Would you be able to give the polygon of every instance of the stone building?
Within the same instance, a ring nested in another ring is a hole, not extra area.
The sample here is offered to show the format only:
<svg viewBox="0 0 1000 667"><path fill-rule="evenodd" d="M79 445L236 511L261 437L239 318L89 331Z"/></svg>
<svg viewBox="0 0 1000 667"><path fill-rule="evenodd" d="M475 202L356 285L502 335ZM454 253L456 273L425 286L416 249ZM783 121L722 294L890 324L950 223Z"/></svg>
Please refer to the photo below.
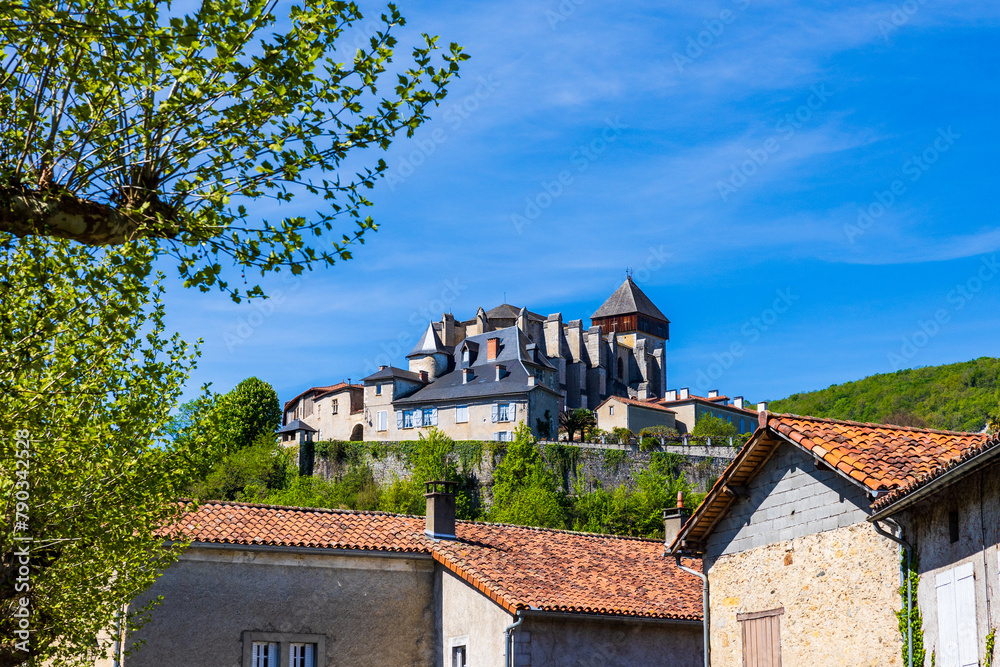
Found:
<svg viewBox="0 0 1000 667"><path fill-rule="evenodd" d="M283 413L283 425L287 426L297 420L316 430L315 440L361 440L363 436L363 413L364 401L362 385L341 382L330 386L312 387L286 402Z"/></svg>
<svg viewBox="0 0 1000 667"><path fill-rule="evenodd" d="M977 447L965 450L960 455L939 458L936 468L903 487L879 498L873 505L875 512L870 521L883 521L900 526L899 536L913 552L912 559L919 578L916 603L922 617L922 631L927 667L933 663L941 667L963 667L989 664L987 636L1000 625L1000 436L996 436Z"/></svg>
<svg viewBox="0 0 1000 667"><path fill-rule="evenodd" d="M872 521L875 500L935 469L942 460L962 456L983 444L985 436L831 420L761 412L759 427L670 544L671 553L702 556L710 600L708 617L712 666L765 665L799 666L829 664L833 655L841 665L900 665L902 644L896 612L900 609L900 548L888 528Z"/></svg>
<svg viewBox="0 0 1000 667"><path fill-rule="evenodd" d="M595 414L598 428L610 433L617 428L625 428L637 435L643 428L661 426L669 428L676 428L675 421L675 412L653 400L642 401L625 397L613 396L604 400L595 410Z"/></svg>
<svg viewBox="0 0 1000 667"><path fill-rule="evenodd" d="M663 398L657 402L675 413L675 426L680 434L690 433L698 421L705 415L711 415L732 423L741 434L753 432L757 426L757 413L749 404L745 404L742 395L731 400L726 395L720 395L717 390L710 390L706 397L692 395L687 387L675 390L668 390Z"/></svg>
<svg viewBox="0 0 1000 667"><path fill-rule="evenodd" d="M183 518L179 527L192 542L180 558L135 604L163 596L149 623L127 640L130 646L143 642L124 662L124 667L178 664L229 667L321 667L347 665L493 666L664 665L695 667L702 664L700 581L663 554L663 542L507 525L454 521L454 498L441 483L432 483L426 518L382 513L278 507L225 502L206 503Z"/></svg>

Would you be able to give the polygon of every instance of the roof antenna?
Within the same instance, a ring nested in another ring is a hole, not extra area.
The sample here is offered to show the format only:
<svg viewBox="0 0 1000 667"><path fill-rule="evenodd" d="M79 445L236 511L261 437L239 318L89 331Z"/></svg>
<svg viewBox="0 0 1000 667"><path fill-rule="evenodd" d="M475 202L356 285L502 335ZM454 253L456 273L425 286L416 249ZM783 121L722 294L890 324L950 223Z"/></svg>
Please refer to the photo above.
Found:
<svg viewBox="0 0 1000 667"><path fill-rule="evenodd" d="M507 301L506 297L506 293L504 290L503 295L503 302L506 303Z"/></svg>
<svg viewBox="0 0 1000 667"><path fill-rule="evenodd" d="M626 270L626 274L627 280L631 280L632 278L633 272L631 268L632 267L627 267Z"/></svg>

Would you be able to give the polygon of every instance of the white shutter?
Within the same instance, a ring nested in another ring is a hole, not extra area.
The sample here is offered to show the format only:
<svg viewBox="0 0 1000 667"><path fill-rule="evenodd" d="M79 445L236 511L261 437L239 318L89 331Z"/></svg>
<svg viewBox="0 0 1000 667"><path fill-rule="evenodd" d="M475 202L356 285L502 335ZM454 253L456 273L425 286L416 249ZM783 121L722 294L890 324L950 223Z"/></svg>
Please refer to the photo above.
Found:
<svg viewBox="0 0 1000 667"><path fill-rule="evenodd" d="M516 421L516 403L510 403L508 410L508 421L512 422Z"/></svg>
<svg viewBox="0 0 1000 667"><path fill-rule="evenodd" d="M977 630L974 568L972 563L967 563L954 569L955 575L955 596L957 619L957 636L959 652L959 667L977 667L979 663L978 656L978 648L979 640Z"/></svg>
<svg viewBox="0 0 1000 667"><path fill-rule="evenodd" d="M432 407L430 417L432 427L438 425L438 409Z"/></svg>
<svg viewBox="0 0 1000 667"><path fill-rule="evenodd" d="M498 421L498 414L499 408L498 404L493 404L491 410L492 422L495 423Z"/></svg>
<svg viewBox="0 0 1000 667"><path fill-rule="evenodd" d="M315 667L315 644L306 644L305 661L305 667Z"/></svg>
<svg viewBox="0 0 1000 667"><path fill-rule="evenodd" d="M937 656L941 667L959 667L959 657L955 589L954 568L938 574L936 578L937 611L938 621L938 652Z"/></svg>
<svg viewBox="0 0 1000 667"><path fill-rule="evenodd" d="M398 430L403 428L403 412L397 409L396 414L397 426Z"/></svg>

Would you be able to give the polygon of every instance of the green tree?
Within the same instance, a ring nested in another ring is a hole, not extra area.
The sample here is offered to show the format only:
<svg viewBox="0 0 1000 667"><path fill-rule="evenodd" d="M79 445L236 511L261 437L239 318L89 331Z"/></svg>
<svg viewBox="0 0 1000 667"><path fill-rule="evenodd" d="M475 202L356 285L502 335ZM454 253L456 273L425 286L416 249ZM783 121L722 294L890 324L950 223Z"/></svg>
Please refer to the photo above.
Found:
<svg viewBox="0 0 1000 667"><path fill-rule="evenodd" d="M0 276L0 397L0 503L3 525L0 536L0 667L48 661L62 665L87 663L110 648L109 643L94 643L101 630L118 627L119 611L175 559L185 543L166 543L153 533L178 515L176 499L220 457L222 444L204 437L216 431L215 414L206 410L171 438L163 434L196 353L177 337L164 335L162 291L149 272L154 249L145 243L102 249L36 237L16 240L0 234L0 252L6 269ZM16 647L14 612L22 597L28 599L32 632L24 653ZM16 591L18 564L15 549L30 545L30 590ZM124 628L141 624L144 610L132 609L122 619ZM30 435L30 459L24 459L17 439ZM32 542L16 541L15 536L32 537Z"/></svg>
<svg viewBox="0 0 1000 667"><path fill-rule="evenodd" d="M734 444L738 444L736 439L739 435L739 429L731 422L706 412L699 417L691 433L694 438L702 440L707 438L711 438L714 444L728 444L730 436L734 438Z"/></svg>
<svg viewBox="0 0 1000 667"><path fill-rule="evenodd" d="M596 420L592 411L585 408L577 408L571 412L567 411L563 411L559 413L559 425L567 434L568 440L573 441L575 433L579 432L581 436L585 433L587 429L596 425Z"/></svg>
<svg viewBox="0 0 1000 667"><path fill-rule="evenodd" d="M309 0L288 6L286 17L276 16L277 0L226 3L203 0L187 15L168 3L145 0L27 0L3 5L0 46L5 58L0 73L0 230L20 237L39 235L68 239L93 246L130 245L145 238L143 257L171 256L186 284L206 290L214 285L234 296L262 294L259 287L234 287L222 267L235 267L243 284L248 270L293 272L351 258L350 247L377 225L362 213L370 203L365 193L387 169L384 160L368 157L373 149L386 149L398 135L411 136L445 95L466 56L455 43L436 60L437 38L424 35L409 64L395 61L396 32L406 21L390 3L377 31L354 48L343 41L365 23L357 5L336 0ZM302 195L310 198L308 218L294 202ZM274 211L274 219L260 216L262 202Z"/></svg>
<svg viewBox="0 0 1000 667"><path fill-rule="evenodd" d="M274 434L281 421L282 413L277 394L271 385L252 376L240 382L233 390L219 398L217 408L225 439L233 450L237 450L248 446L261 436Z"/></svg>
<svg viewBox="0 0 1000 667"><path fill-rule="evenodd" d="M565 523L563 496L558 491L554 477L545 466L530 428L522 423L517 426L514 440L507 449L506 455L494 470L493 503L487 515L490 521L542 527L563 527Z"/></svg>
<svg viewBox="0 0 1000 667"><path fill-rule="evenodd" d="M200 500L230 500L254 502L262 502L274 491L285 489L296 478L296 467L295 450L282 446L277 440L273 433L262 433L248 446L232 450L200 481L191 486L189 495Z"/></svg>

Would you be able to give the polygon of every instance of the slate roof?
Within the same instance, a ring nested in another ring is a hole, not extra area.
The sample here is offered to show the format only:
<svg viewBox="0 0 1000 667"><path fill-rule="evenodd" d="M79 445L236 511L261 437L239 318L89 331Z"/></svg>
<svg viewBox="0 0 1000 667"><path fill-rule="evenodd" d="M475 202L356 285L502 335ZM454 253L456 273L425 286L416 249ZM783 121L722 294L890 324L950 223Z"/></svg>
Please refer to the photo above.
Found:
<svg viewBox="0 0 1000 667"><path fill-rule="evenodd" d="M521 308L505 303L486 312L487 318L490 319L496 318L501 319L516 319L519 315ZM544 316L525 309L526 316L529 321L535 321L542 322L546 320Z"/></svg>
<svg viewBox="0 0 1000 667"><path fill-rule="evenodd" d="M318 432L317 430L301 420L296 419L278 429L277 433L289 433L299 431L314 432L312 433Z"/></svg>
<svg viewBox="0 0 1000 667"><path fill-rule="evenodd" d="M362 382L381 380L387 380L397 378L404 379L416 382L422 382L418 373L390 366L386 367L362 379Z"/></svg>
<svg viewBox="0 0 1000 667"><path fill-rule="evenodd" d="M638 313L670 323L667 318L652 302L629 277L604 303L591 317L591 319Z"/></svg>
<svg viewBox="0 0 1000 667"><path fill-rule="evenodd" d="M176 525L164 528L163 535L174 535L177 530L193 542L427 554L511 613L522 609L649 618L701 621L701 580L678 569L673 558L664 556L662 541L466 521L456 522L456 539L435 541L424 535L425 518L385 513L287 507L212 501L183 516ZM684 559L685 566L701 570L700 561Z"/></svg>
<svg viewBox="0 0 1000 667"><path fill-rule="evenodd" d="M407 358L434 354L448 354L448 351L439 338L432 322L430 323L426 331L416 344L414 348L407 356Z"/></svg>
<svg viewBox="0 0 1000 667"><path fill-rule="evenodd" d="M945 462L981 447L988 437L980 434L922 429L783 414L761 413L762 424L740 451L684 526L669 549L680 549L685 542L692 548L701 548L704 540L735 500L735 495L727 492L727 487L746 486L755 476L774 450L783 443L789 443L800 448L842 475L872 493L905 487L937 469Z"/></svg>
<svg viewBox="0 0 1000 667"><path fill-rule="evenodd" d="M394 401L394 405L407 405L430 404L443 401L523 394L539 388L546 391L554 391L540 384L528 385L529 373L523 362L534 362L553 370L550 362L541 363L532 359L527 348L531 341L515 326L513 326L469 337L458 346L453 370L440 376L408 397ZM500 348L496 360L487 360L487 340L491 338L500 338ZM462 349L466 344L477 351L477 355L470 365L465 365L461 360ZM463 367L473 368L474 378L467 383L463 383ZM495 367L499 364L506 367L504 376L497 382Z"/></svg>

